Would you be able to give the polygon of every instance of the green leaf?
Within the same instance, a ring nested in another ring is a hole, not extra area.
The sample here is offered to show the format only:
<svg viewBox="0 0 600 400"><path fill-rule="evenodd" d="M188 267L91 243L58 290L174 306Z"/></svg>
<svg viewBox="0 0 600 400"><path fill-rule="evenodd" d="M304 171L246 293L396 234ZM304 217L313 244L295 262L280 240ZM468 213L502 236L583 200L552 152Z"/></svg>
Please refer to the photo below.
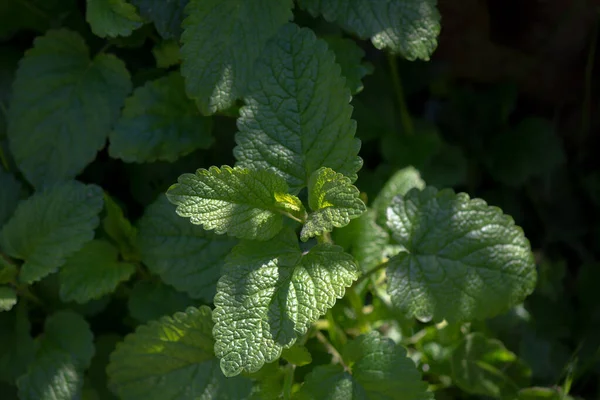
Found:
<svg viewBox="0 0 600 400"><path fill-rule="evenodd" d="M119 158L127 162L151 162L160 160L173 162L177 159L198 149L206 149L214 142L210 133L212 126L211 120L200 115L194 102L187 97L185 93L183 77L177 72L173 72L167 76L149 82L134 91L133 95L126 100L123 112L110 136L109 155L114 158Z"/></svg>
<svg viewBox="0 0 600 400"><path fill-rule="evenodd" d="M38 357L32 364L25 375L21 376L17 382L20 400L67 400L80 398L84 379L83 375L68 354L59 352L49 352Z"/></svg>
<svg viewBox="0 0 600 400"><path fill-rule="evenodd" d="M352 95L362 92L363 86L362 79L373 72L373 65L362 61L365 55L364 51L352 40L336 36L327 36L322 38L327 42L329 49L333 51L335 55L335 62L341 66L341 73L346 79L346 84Z"/></svg>
<svg viewBox="0 0 600 400"><path fill-rule="evenodd" d="M17 267L6 259L0 253L0 284L4 284L16 282L15 281L18 274L18 270Z"/></svg>
<svg viewBox="0 0 600 400"><path fill-rule="evenodd" d="M138 15L135 7L124 0L87 0L86 15L86 20L90 25L92 31L95 35L103 38L107 37L128 36L136 29L142 26L143 22L142 18Z"/></svg>
<svg viewBox="0 0 600 400"><path fill-rule="evenodd" d="M260 54L269 38L276 34L278 29L292 18L291 9L293 5L292 0L191 0L186 9L187 18L183 22L182 46L181 50L182 60L182 74L186 79L186 86L188 94L197 101L202 113L211 114L231 107L245 92L252 77L252 66ZM201 57L197 55L211 55L208 57Z"/></svg>
<svg viewBox="0 0 600 400"><path fill-rule="evenodd" d="M302 345L296 344L291 347L283 349L281 356L288 362L297 366L302 366L310 364L312 361L312 357L310 353L306 347Z"/></svg>
<svg viewBox="0 0 600 400"><path fill-rule="evenodd" d="M349 224L351 220L357 218L366 211L366 207L359 197L360 193L358 189L351 184L351 180L343 175L335 172L329 168L320 168L311 175L308 185L308 193L309 205L312 211L308 216L308 218L301 232L301 237L302 241L306 241L311 237L324 234L326 232L331 232L335 227L340 228Z"/></svg>
<svg viewBox="0 0 600 400"><path fill-rule="evenodd" d="M0 167L0 188L3 188L0 192L0 229L10 217L12 215L18 204L22 194L23 188L21 184L12 174L5 172Z"/></svg>
<svg viewBox="0 0 600 400"><path fill-rule="evenodd" d="M335 243L342 246L351 254L352 254L360 266L362 271L366 272L383 262L386 256L386 248L390 240L389 235L385 230L375 223L375 215L373 210L368 210L358 218L353 220L346 226L333 232L333 238Z"/></svg>
<svg viewBox="0 0 600 400"><path fill-rule="evenodd" d="M250 400L280 399L285 390L284 388L286 376L286 371L280 365L278 361L272 363L266 364L258 371L248 376L254 381L254 386Z"/></svg>
<svg viewBox="0 0 600 400"><path fill-rule="evenodd" d="M74 364L77 368L82 370L88 368L94 353L93 335L88 324L82 316L70 311L59 311L47 318L44 327L44 335L41 344L41 352L48 351L58 351L70 356Z"/></svg>
<svg viewBox="0 0 600 400"><path fill-rule="evenodd" d="M150 271L160 276L162 280L179 290L187 293L193 298L200 298L208 302L212 301L216 291L216 286L226 256L237 243L236 239L204 230L201 226L190 224L187 220L180 217L175 213L175 206L170 203L165 196L161 196L147 208L139 223L138 245L141 253L142 260Z"/></svg>
<svg viewBox="0 0 600 400"><path fill-rule="evenodd" d="M122 336L112 333L97 336L95 339L95 353L86 376L89 380L91 386L98 392L98 396L97 400L118 400L116 396L108 389L108 377L106 373L106 367L109 363L110 355L115 349L118 343L119 343L123 340Z"/></svg>
<svg viewBox="0 0 600 400"><path fill-rule="evenodd" d="M328 167L347 176L354 182L363 162L357 155L360 148L360 141L354 137L357 124L351 119L352 107L348 104L351 97L340 73L340 68L335 62L333 53L329 51L325 42L317 39L312 31L288 23L267 46L256 65L255 78L251 83L248 95L244 99L246 104L240 111L238 122L237 147L233 150L239 166L257 170L270 169L285 178L294 194L306 186L311 175L321 167Z"/></svg>
<svg viewBox="0 0 600 400"><path fill-rule="evenodd" d="M328 22L335 22L346 30L355 34L364 39L370 38L376 48L385 49L401 55L409 60L421 59L428 60L437 46L437 37L440 32L440 15L437 9L436 0L389 0L385 1L365 0L298 0L299 6L307 10L314 16L322 15Z"/></svg>
<svg viewBox="0 0 600 400"><path fill-rule="evenodd" d="M218 234L225 234L243 239L269 240L283 228L283 214L297 215L298 219L305 214L303 205L297 197L288 195L288 186L282 178L268 171L255 171L241 168L224 166L220 169L214 166L207 169L198 169L195 174L185 174L180 176L177 184L171 186L167 193L168 200L177 206L177 214L183 217L189 217L191 222L202 226L207 230L213 230Z"/></svg>
<svg viewBox="0 0 600 400"><path fill-rule="evenodd" d="M128 308L131 316L139 321L143 323L160 318L166 315L171 315L176 312L184 309L195 304L186 294L177 291L159 281L155 282L138 281L134 286L131 292L128 302Z"/></svg>
<svg viewBox="0 0 600 400"><path fill-rule="evenodd" d="M114 240L118 247L121 254L126 261L139 261L140 257L136 242L137 238L137 231L125 217L122 210L110 196L105 191L104 196L104 203L106 215L102 222L103 229L110 238Z"/></svg>
<svg viewBox="0 0 600 400"><path fill-rule="evenodd" d="M386 217L387 209L395 196L400 195L404 196L410 190L414 188L423 189L425 188L425 183L421 177L419 171L413 167L409 166L395 172L392 176L385 184L373 202L372 206L376 215L376 222L382 226L386 226L387 216Z"/></svg>
<svg viewBox="0 0 600 400"><path fill-rule="evenodd" d="M450 189L438 191L430 186L421 191L413 189L404 196L396 196L388 209L388 226L397 242L407 250L390 259L387 270L388 290L393 304L401 310L422 320L433 319L437 321L445 319L449 322L466 321L491 317L500 313L519 303L534 290L536 282L536 269L529 243L520 227L515 226L513 219L496 207L489 206L481 199L471 199L464 193L456 194Z"/></svg>
<svg viewBox="0 0 600 400"><path fill-rule="evenodd" d="M84 185L76 180L51 187L34 195L20 203L16 211L0 233L0 246L9 256L24 260L19 277L22 282L31 283L39 280L61 267L69 256L81 249L84 244L93 238L95 229L99 223L98 215L102 208L102 191L97 185Z"/></svg>
<svg viewBox="0 0 600 400"><path fill-rule="evenodd" d="M69 258L59 272L60 282L60 296L62 301L66 302L73 301L83 304L93 299L98 299L105 295L112 293L120 283L128 280L135 271L135 265L118 262L118 250L108 242L99 240L94 240L85 244L83 248Z"/></svg>
<svg viewBox="0 0 600 400"><path fill-rule="evenodd" d="M0 312L4 311L8 311L12 309L17 303L17 292L13 288L6 286L0 286Z"/></svg>
<svg viewBox="0 0 600 400"><path fill-rule="evenodd" d="M566 395L558 390L553 388L533 387L529 388L525 388L520 390L518 394L518 400L574 400L571 396Z"/></svg>
<svg viewBox="0 0 600 400"><path fill-rule="evenodd" d="M318 244L305 254L301 252L295 232L287 229L268 242L243 241L233 249L228 257L218 284L215 299L214 321L215 353L221 360L221 368L226 376L234 376L245 370L249 372L258 371L263 365L280 357L282 349L292 346L297 338L305 333L310 325L328 310L358 276L358 269L351 256L343 252L341 247L328 244Z"/></svg>
<svg viewBox="0 0 600 400"><path fill-rule="evenodd" d="M76 4L75 0L2 0L0 3L0 15L2 18L0 25L0 39L3 39L22 29L43 33L50 27L55 24L60 25L62 20L71 13L76 11Z"/></svg>
<svg viewBox="0 0 600 400"><path fill-rule="evenodd" d="M297 396L299 400L317 399L321 400L372 399L416 400L433 400L433 394L427 391L427 384L421 380L421 376L414 363L407 355L406 351L403 347L395 345L391 339L381 337L378 332L374 331L366 335L362 335L351 341L346 345L342 354L345 364L349 367L349 371L345 371L343 367L339 365L318 366L307 377Z"/></svg>
<svg viewBox="0 0 600 400"><path fill-rule="evenodd" d="M454 351L451 359L453 380L460 388L469 393L498 398L516 398L521 383L526 383L531 372L518 358L515 354L506 349L500 341L493 339L488 339L480 333L474 333L465 337Z"/></svg>
<svg viewBox="0 0 600 400"><path fill-rule="evenodd" d="M27 371L28 366L34 358L37 350L37 345L31 336L31 326L28 317L26 302L21 302L9 312L0 312L0 381L4 381L12 384L16 379Z"/></svg>
<svg viewBox="0 0 600 400"><path fill-rule="evenodd" d="M91 60L87 46L77 33L63 29L50 31L45 35L35 39L33 48L27 51L19 66L14 84L13 96L8 113L8 133L12 153L21 171L36 188L49 183L73 178L96 157L97 151L103 148L112 124L116 119L126 96L131 90L130 76L123 62L114 56L101 53Z"/></svg>
<svg viewBox="0 0 600 400"><path fill-rule="evenodd" d="M190 0L131 0L131 3L138 7L139 13L145 18L154 22L156 29L163 38L168 39L178 39L182 31L181 27L184 16L184 9Z"/></svg>
<svg viewBox="0 0 600 400"><path fill-rule="evenodd" d="M520 122L514 129L494 137L490 145L491 153L489 160L489 172L494 178L503 183L512 186L518 186L524 184L528 179L551 171L564 163L566 159L561 141L557 135L554 126L550 121L539 118L527 118Z"/></svg>
<svg viewBox="0 0 600 400"><path fill-rule="evenodd" d="M226 379L219 370L218 361L213 354L213 347L211 311L208 307L204 306L198 309L190 307L185 313L180 312L171 317L166 317L139 327L120 344L112 355L107 371L112 389L124 400L172 400L221 399L242 400L250 394L251 382L245 378Z"/></svg>
<svg viewBox="0 0 600 400"><path fill-rule="evenodd" d="M160 42L153 47L152 52L156 60L157 67L162 68L168 68L172 66L176 65L180 63L180 50L178 42L174 40L165 40Z"/></svg>

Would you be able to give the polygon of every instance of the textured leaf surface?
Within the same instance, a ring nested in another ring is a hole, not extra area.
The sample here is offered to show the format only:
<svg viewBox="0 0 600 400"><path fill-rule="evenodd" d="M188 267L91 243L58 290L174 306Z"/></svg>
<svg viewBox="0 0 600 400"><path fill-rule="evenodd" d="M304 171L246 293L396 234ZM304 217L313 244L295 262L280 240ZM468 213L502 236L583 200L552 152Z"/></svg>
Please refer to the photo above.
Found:
<svg viewBox="0 0 600 400"><path fill-rule="evenodd" d="M317 39L312 31L289 24L282 28L273 40L268 44L256 65L255 78L252 82L238 121L239 132L236 136L237 147L233 150L240 166L258 170L269 169L284 177L294 194L306 186L312 173L321 167L328 167L349 177L353 183L357 177L356 173L362 165L362 161L357 155L360 148L360 141L354 137L357 125L351 118L350 94L340 73L340 68L335 62L333 53L329 51L325 42Z"/></svg>
<svg viewBox="0 0 600 400"><path fill-rule="evenodd" d="M520 302L534 290L536 279L536 269L530 245L521 228L515 226L513 219L503 213L499 208L489 206L481 199L471 199L464 193L456 194L450 190L438 191L429 187L421 191L413 189L404 196L396 196L388 210L388 226L395 240L407 250L390 259L387 271L389 292L393 303L402 310L422 320L446 320L453 322L480 319L493 316Z"/></svg>
<svg viewBox="0 0 600 400"><path fill-rule="evenodd" d="M127 99L122 114L110 136L109 154L115 158L119 158L127 162L150 162L159 160L173 162L178 158L200 148L206 149L214 142L210 133L212 126L211 120L200 115L195 103L186 96L183 79L178 72L173 72L167 76L148 82L143 86L135 90L132 96Z"/></svg>
<svg viewBox="0 0 600 400"><path fill-rule="evenodd" d="M132 4L138 7L139 13L145 18L153 21L156 28L160 35L164 38L171 38L178 39L182 31L181 26L184 16L184 9L190 0L131 0Z"/></svg>
<svg viewBox="0 0 600 400"><path fill-rule="evenodd" d="M85 244L83 248L68 259L60 271L60 297L64 302L73 301L83 304L93 299L97 299L114 291L119 283L127 280L136 271L133 264L118 262L118 250L108 242L99 240L94 240Z"/></svg>
<svg viewBox="0 0 600 400"><path fill-rule="evenodd" d="M293 4L291 0L191 0L186 9L187 18L183 22L184 31L182 37L182 74L186 79L187 90L191 97L196 99L202 112L208 114L231 107L237 99L243 95L252 77L252 66L264 47L268 39L276 34L277 30L292 17L291 10Z"/></svg>
<svg viewBox="0 0 600 400"><path fill-rule="evenodd" d="M309 179L308 187L309 205L312 211L308 216L308 218L301 232L301 239L305 241L314 236L321 235L326 232L331 232L335 227L339 228L348 225L352 219L356 218L366 211L366 207L359 197L360 193L358 189L352 185L350 179L341 174L337 173L329 168L319 168Z"/></svg>
<svg viewBox="0 0 600 400"><path fill-rule="evenodd" d="M16 290L12 288L7 286L0 286L0 312L4 311L8 311L12 309L17 303L17 295Z"/></svg>
<svg viewBox="0 0 600 400"><path fill-rule="evenodd" d="M336 229L333 234L333 238L336 244L343 246L353 255L360 266L362 271L366 272L377 265L383 262L386 256L386 248L390 240L389 235L385 230L375 223L375 218L373 210L369 210L358 218L353 220L346 226L340 229Z"/></svg>
<svg viewBox="0 0 600 400"><path fill-rule="evenodd" d="M304 255L301 251L294 231L285 229L280 235L265 243L245 241L236 246L229 256L218 284L215 299L214 321L215 353L221 360L221 368L226 376L234 376L243 371L254 372L260 369L264 363L272 362L280 356L283 348L293 345L297 337L305 333L309 326L334 305L336 299L342 297L346 289L358 276L358 269L351 256L343 252L341 247L328 244L319 244Z"/></svg>
<svg viewBox="0 0 600 400"><path fill-rule="evenodd" d="M49 352L38 357L32 364L27 373L18 379L17 384L19 391L19 399L24 400L67 400L80 398L84 379L83 375L74 364L72 359L68 354L59 352Z"/></svg>
<svg viewBox="0 0 600 400"><path fill-rule="evenodd" d="M423 189L425 188L425 183L421 177L419 171L413 167L406 167L394 173L384 185L373 202L372 206L376 215L376 219L377 223L384 227L386 226L387 216L387 209L395 196L400 195L404 196L410 190L414 188Z"/></svg>
<svg viewBox="0 0 600 400"><path fill-rule="evenodd" d="M254 171L246 169L224 166L220 168L198 169L195 174L185 174L179 177L178 183L170 187L167 193L168 200L177 205L177 214L183 217L189 217L191 222L202 226L207 230L213 230L218 234L226 234L243 239L267 240L279 232L283 225L283 213L304 214L304 207L298 198L288 195L288 186L282 178L268 171Z"/></svg>
<svg viewBox="0 0 600 400"><path fill-rule="evenodd" d="M96 185L85 185L76 181L66 183L57 185L35 194L26 200L20 203L12 218L7 222L0 234L0 246L8 255L25 261L20 271L20 280L27 283L31 283L38 280L55 271L65 263L66 258L80 249L87 242L93 239L95 229L99 223L98 215L102 208L102 190Z"/></svg>
<svg viewBox="0 0 600 400"><path fill-rule="evenodd" d="M90 60L88 48L79 34L66 30L53 30L35 40L33 48L27 51L19 66L13 88L13 96L8 115L8 133L12 153L20 169L28 180L36 187L62 180L73 178L89 163L95 158L96 154L104 145L112 124L116 119L127 94L131 89L130 77L123 62L112 55L100 54Z"/></svg>
<svg viewBox="0 0 600 400"><path fill-rule="evenodd" d="M388 0L384 1L370 0L298 0L298 4L315 16L322 14L327 21L337 22L340 26L364 39L370 38L376 48L389 50L411 60L419 58L427 61L437 46L437 37L440 32L440 15L436 7L437 0Z"/></svg>
<svg viewBox="0 0 600 400"><path fill-rule="evenodd" d="M90 25L93 33L100 37L106 37L129 36L136 29L142 26L143 22L142 18L138 15L135 7L124 0L87 0L86 15L86 20Z"/></svg>
<svg viewBox="0 0 600 400"><path fill-rule="evenodd" d="M210 310L207 306L199 308L188 308L185 313L177 313L172 317L166 317L139 327L134 334L127 336L124 342L118 345L116 350L111 356L111 360L107 370L112 387L122 400L170 400L221 399L242 400L248 396L251 388L250 380L243 378L226 379L219 370L218 361L213 354L213 341L211 332L213 327Z"/></svg>
<svg viewBox="0 0 600 400"><path fill-rule="evenodd" d="M341 73L346 79L346 85L350 90L351 94L354 95L362 91L363 87L362 79L367 75L373 73L373 65L362 61L366 53L352 40L336 36L327 36L322 38L327 42L329 49L333 51L335 55L335 62L341 66Z"/></svg>
<svg viewBox="0 0 600 400"><path fill-rule="evenodd" d="M516 398L521 385L526 385L530 374L529 370L515 354L506 349L500 341L493 339L489 339L479 333L474 333L465 337L453 352L451 360L453 380L460 388L469 393L498 398ZM516 383L511 375L517 379Z"/></svg>
<svg viewBox="0 0 600 400"><path fill-rule="evenodd" d="M154 273L158 274L163 281L195 298L200 298L206 301L212 301L216 291L216 286L226 256L236 244L237 240L225 235L217 235L189 222L175 213L175 206L170 203L165 196L161 196L154 203L147 208L139 223L138 244L144 264Z"/></svg>
<svg viewBox="0 0 600 400"><path fill-rule="evenodd" d="M23 188L21 184L12 174L5 172L0 167L0 188L3 188L0 191L0 228L10 217L16 208L21 196Z"/></svg>
<svg viewBox="0 0 600 400"><path fill-rule="evenodd" d="M341 365L329 365L316 367L307 377L298 394L298 399L306 400L311 399L335 400L358 399L429 400L433 400L433 394L427 391L427 384L421 380L420 374L412 360L407 357L406 350L387 338L382 338L377 331L360 336L346 345L342 355L346 365L350 366L351 373L346 372Z"/></svg>
<svg viewBox="0 0 600 400"><path fill-rule="evenodd" d="M139 281L134 286L128 300L128 308L131 316L141 322L145 323L152 320L156 320L164 316L168 316L185 309L190 306L195 305L193 300L184 293L178 292L173 288L158 281L153 282Z"/></svg>

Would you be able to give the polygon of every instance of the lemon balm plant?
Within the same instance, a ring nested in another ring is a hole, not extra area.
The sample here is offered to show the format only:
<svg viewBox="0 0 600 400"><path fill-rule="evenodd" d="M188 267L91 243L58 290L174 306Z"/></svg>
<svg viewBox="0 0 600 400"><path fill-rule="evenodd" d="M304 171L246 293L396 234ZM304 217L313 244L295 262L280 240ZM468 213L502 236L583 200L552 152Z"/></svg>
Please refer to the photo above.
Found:
<svg viewBox="0 0 600 400"><path fill-rule="evenodd" d="M157 1L87 0L84 15L92 33L63 27L40 35L18 63L7 111L7 149L1 174L0 298L3 344L0 360L0 378L17 390L19 399L119 398L124 399L432 399L435 387L422 378L423 369L401 341L417 320L441 329L493 317L522 302L535 288L536 271L530 246L521 229L501 210L462 193L427 186L413 167L396 172L373 201L368 201L354 184L362 164L351 102L369 68L361 62L362 52L350 39L322 38L293 22L297 11L325 19L357 38L370 39L376 48L411 60L428 59L436 46L440 18L434 0L297 0L225 0ZM164 194L147 206L137 224L131 224L116 201L100 185L75 180L108 141L107 156L127 163L170 162L213 145L213 115L236 116L235 165L206 166L183 173ZM521 389L488 377L490 371L471 359L491 354L513 354L479 333L457 338L451 373L454 384L469 393L511 398ZM153 51L159 67L171 68L135 88L126 64L105 49L144 32L156 41ZM112 300L128 302L132 332L124 338L97 334L85 318ZM84 37L105 38L107 45L92 57ZM40 301L40 294L56 291L57 303ZM43 334L32 338L32 320Z"/></svg>

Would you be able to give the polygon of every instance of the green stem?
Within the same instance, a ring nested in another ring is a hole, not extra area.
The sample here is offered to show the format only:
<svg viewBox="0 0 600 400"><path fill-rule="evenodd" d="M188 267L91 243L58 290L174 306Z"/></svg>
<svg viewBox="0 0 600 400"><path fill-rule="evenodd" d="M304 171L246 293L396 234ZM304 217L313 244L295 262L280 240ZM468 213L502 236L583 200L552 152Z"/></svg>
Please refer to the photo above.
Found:
<svg viewBox="0 0 600 400"><path fill-rule="evenodd" d="M379 264L368 271L362 275L354 282L353 286L355 287L360 284L363 280L367 279L368 277L382 269L386 268L388 264L388 260Z"/></svg>
<svg viewBox="0 0 600 400"><path fill-rule="evenodd" d="M286 367L285 376L284 374L283 396L284 400L289 400L291 399L291 395L292 387L294 379L295 365L289 363Z"/></svg>
<svg viewBox="0 0 600 400"><path fill-rule="evenodd" d="M396 57L390 54L387 56L390 68L392 82L396 96L399 108L401 121L405 134L410 136L414 134L414 129L411 117L406 104L404 93L398 70L397 61Z"/></svg>
<svg viewBox="0 0 600 400"><path fill-rule="evenodd" d="M345 364L341 355L339 352L320 331L316 331L315 337L324 345L328 352L333 357L332 362L339 362L342 366L346 372L351 373L350 368Z"/></svg>

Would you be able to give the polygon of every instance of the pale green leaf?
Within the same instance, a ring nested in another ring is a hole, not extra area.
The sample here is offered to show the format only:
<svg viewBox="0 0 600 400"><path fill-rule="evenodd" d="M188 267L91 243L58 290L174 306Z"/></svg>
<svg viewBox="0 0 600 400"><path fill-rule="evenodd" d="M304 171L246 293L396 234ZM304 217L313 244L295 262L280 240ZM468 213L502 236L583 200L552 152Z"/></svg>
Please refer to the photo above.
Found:
<svg viewBox="0 0 600 400"><path fill-rule="evenodd" d="M358 218L353 220L346 226L333 232L333 238L335 243L344 247L349 253L353 255L360 266L362 271L366 272L384 261L386 257L386 248L390 240L389 235L385 230L375 223L375 216L373 210L369 210Z"/></svg>
<svg viewBox="0 0 600 400"><path fill-rule="evenodd" d="M156 29L163 38L178 39L182 31L181 27L184 16L184 9L190 0L130 0L131 3L138 7L139 13L145 18L154 22Z"/></svg>
<svg viewBox="0 0 600 400"><path fill-rule="evenodd" d="M355 34L364 39L370 38L374 46L379 49L385 49L401 55L409 60L421 59L428 60L437 46L437 38L440 32L440 16L437 6L437 0L298 0L298 4L314 16L321 15L330 22L335 22L346 30Z"/></svg>
<svg viewBox="0 0 600 400"><path fill-rule="evenodd" d="M0 381L8 382L12 384L16 379L27 371L28 366L34 358L37 350L37 344L33 339L31 335L31 325L28 319L28 313L26 302L21 302L9 312L0 312Z"/></svg>
<svg viewBox="0 0 600 400"><path fill-rule="evenodd" d="M8 113L8 133L12 153L20 169L28 180L36 187L62 180L73 178L96 157L97 151L104 147L106 139L125 99L131 88L130 76L123 62L112 55L101 53L90 60L89 50L80 35L74 32L62 29L49 31L46 35L36 38L32 49L28 50L19 65L14 84L13 96Z"/></svg>
<svg viewBox="0 0 600 400"><path fill-rule="evenodd" d="M191 0L186 9L187 18L183 21L182 48L182 74L186 79L186 86L188 94L197 101L202 112L207 115L231 107L245 92L249 83L252 79L252 68L255 61L261 53L268 39L276 34L279 28L292 18L291 9L293 5L292 0Z"/></svg>
<svg viewBox="0 0 600 400"><path fill-rule="evenodd" d="M292 346L297 338L305 333L310 325L334 305L335 301L343 296L345 290L358 276L358 268L349 254L344 253L341 247L328 244L320 244L302 254L295 232L287 229L268 242L244 241L235 247L228 257L218 284L215 299L214 321L215 353L221 360L221 368L226 376L234 376L244 371L255 372L264 365L279 358L283 348Z"/></svg>
<svg viewBox="0 0 600 400"><path fill-rule="evenodd" d="M76 180L51 187L34 195L20 203L12 218L4 226L0 236L0 248L10 256L25 261L21 268L19 279L23 282L30 283L37 281L61 267L69 256L81 249L84 244L93 238L95 229L99 223L98 215L103 205L102 190L96 185L84 185Z"/></svg>
<svg viewBox="0 0 600 400"><path fill-rule="evenodd" d="M23 188L20 182L11 174L6 172L1 167L0 170L0 229L5 222L9 219L16 208L21 197Z"/></svg>
<svg viewBox="0 0 600 400"><path fill-rule="evenodd" d="M505 399L512 398L517 398L517 393L522 384L527 384L531 372L515 354L506 349L499 340L486 338L482 333L474 333L465 337L452 353L451 360L453 380L457 386L468 393Z"/></svg>
<svg viewBox="0 0 600 400"><path fill-rule="evenodd" d="M360 193L358 189L351 184L351 180L343 175L336 172L329 168L320 168L311 175L308 185L308 195L309 205L312 211L308 216L308 218L301 232L301 239L305 241L312 237L330 232L335 228L340 228L349 224L351 220L357 218L366 211L366 206L359 197Z"/></svg>
<svg viewBox="0 0 600 400"><path fill-rule="evenodd" d="M4 311L8 311L12 309L17 303L17 293L15 289L11 287L7 286L0 286L0 312Z"/></svg>
<svg viewBox="0 0 600 400"><path fill-rule="evenodd" d="M127 261L139 261L140 255L136 244L137 234L136 228L132 226L129 220L124 216L123 211L115 201L105 192L104 195L104 203L106 215L102 222L103 228L107 235L116 243L123 258Z"/></svg>
<svg viewBox="0 0 600 400"><path fill-rule="evenodd" d="M327 36L322 38L327 42L329 49L333 51L335 55L335 62L341 66L341 73L346 79L346 85L349 89L352 95L354 95L362 91L363 87L362 79L373 72L373 65L362 61L365 55L364 51L352 40L337 36Z"/></svg>
<svg viewBox="0 0 600 400"><path fill-rule="evenodd" d="M395 345L391 339L381 337L379 333L374 331L366 335L362 335L351 341L344 348L342 354L345 363L350 369L351 374L339 365L329 365L316 367L307 377L297 396L298 400L320 399L318 400L377 399L404 400L433 400L433 393L427 391L427 384L421 380L421 376L414 363L407 355L406 351L403 347Z"/></svg>
<svg viewBox="0 0 600 400"><path fill-rule="evenodd" d="M211 311L208 307L204 306L198 309L190 307L185 313L180 312L171 317L166 317L139 327L120 344L112 355L107 369L110 385L122 400L173 400L220 399L242 400L250 394L251 384L248 379L239 377L228 379L220 372L218 362L213 353L213 347Z"/></svg>
<svg viewBox="0 0 600 400"><path fill-rule="evenodd" d="M225 235L219 235L192 224L187 220L178 216L175 212L175 206L170 203L165 196L161 196L147 208L139 223L138 245L141 253L142 260L150 271L160 276L162 280L179 290L187 293L194 298L200 298L208 302L212 301L216 291L216 284L221 274L221 270L226 257L238 240Z"/></svg>
<svg viewBox="0 0 600 400"><path fill-rule="evenodd" d="M281 357L288 362L297 366L302 366L310 364L312 362L312 358L311 354L308 349L305 346L297 344L297 343L291 347L283 349Z"/></svg>
<svg viewBox="0 0 600 400"><path fill-rule="evenodd" d="M168 68L172 66L180 63L180 50L178 42L174 40L165 40L160 42L153 47L152 52L155 58L157 66L160 68Z"/></svg>
<svg viewBox="0 0 600 400"><path fill-rule="evenodd" d="M297 193L306 186L311 175L321 167L328 167L347 176L354 182L363 160L357 155L360 148L360 141L355 137L356 123L351 119L352 107L348 104L351 97L332 52L329 51L325 42L317 39L312 31L288 23L266 47L256 66L255 76L245 100L246 105L240 109L238 124L239 132L236 136L237 147L233 150L239 166L258 170L269 169L284 177L290 186L292 193Z"/></svg>
<svg viewBox="0 0 600 400"><path fill-rule="evenodd" d="M90 25L92 31L95 35L103 38L107 37L128 36L136 29L142 26L143 22L142 18L138 15L135 7L124 0L87 0L86 15L86 20Z"/></svg>
<svg viewBox="0 0 600 400"><path fill-rule="evenodd" d="M108 242L99 240L94 240L85 244L83 248L69 258L59 272L60 282L60 296L62 301L67 302L72 301L83 304L93 299L98 299L105 295L112 293L120 283L127 280L135 271L135 265L118 261L118 250Z"/></svg>
<svg viewBox="0 0 600 400"><path fill-rule="evenodd" d="M138 281L134 286L130 294L128 301L128 307L130 315L137 320L143 323L161 318L160 317L171 315L178 311L185 310L188 306L196 305L193 300L184 293L179 292L159 281L152 282Z"/></svg>
<svg viewBox="0 0 600 400"><path fill-rule="evenodd" d="M438 191L430 186L423 190L413 189L404 196L396 196L387 211L388 226L397 242L406 250L391 259L387 268L388 288L393 304L401 310L422 320L446 320L453 322L482 319L496 315L519 303L534 290L536 282L536 269L529 242L520 227L515 226L514 220L496 207L489 206L481 199L471 199L464 193L456 194L450 189Z"/></svg>
<svg viewBox="0 0 600 400"><path fill-rule="evenodd" d="M39 356L31 365L26 374L20 377L17 382L20 400L65 400L80 399L84 379L83 374L73 362L69 354L55 351L50 351Z"/></svg>
<svg viewBox="0 0 600 400"><path fill-rule="evenodd" d="M171 186L167 193L168 200L177 206L177 214L183 217L189 217L192 223L200 225L207 230L213 230L218 234L225 234L243 239L269 240L283 228L283 214L304 215L304 207L298 198L288 195L288 187L284 179L268 171L258 171L224 166L220 169L214 166L207 169L198 169L195 174L185 174L180 176L177 184Z"/></svg>
<svg viewBox="0 0 600 400"><path fill-rule="evenodd" d="M143 86L136 89L131 97L126 100L123 112L110 136L109 153L111 157L119 158L127 162L134 162L173 161L200 148L206 149L214 142L211 134L212 124L209 118L201 116L194 102L187 97L185 93L183 77L176 71L168 75L147 83Z"/></svg>
<svg viewBox="0 0 600 400"><path fill-rule="evenodd" d="M407 192L413 188L423 189L425 187L425 183L421 177L419 171L413 167L409 166L395 172L388 180L378 194L372 204L376 217L376 222L385 228L387 217L387 209L395 196L400 195L404 196Z"/></svg>

